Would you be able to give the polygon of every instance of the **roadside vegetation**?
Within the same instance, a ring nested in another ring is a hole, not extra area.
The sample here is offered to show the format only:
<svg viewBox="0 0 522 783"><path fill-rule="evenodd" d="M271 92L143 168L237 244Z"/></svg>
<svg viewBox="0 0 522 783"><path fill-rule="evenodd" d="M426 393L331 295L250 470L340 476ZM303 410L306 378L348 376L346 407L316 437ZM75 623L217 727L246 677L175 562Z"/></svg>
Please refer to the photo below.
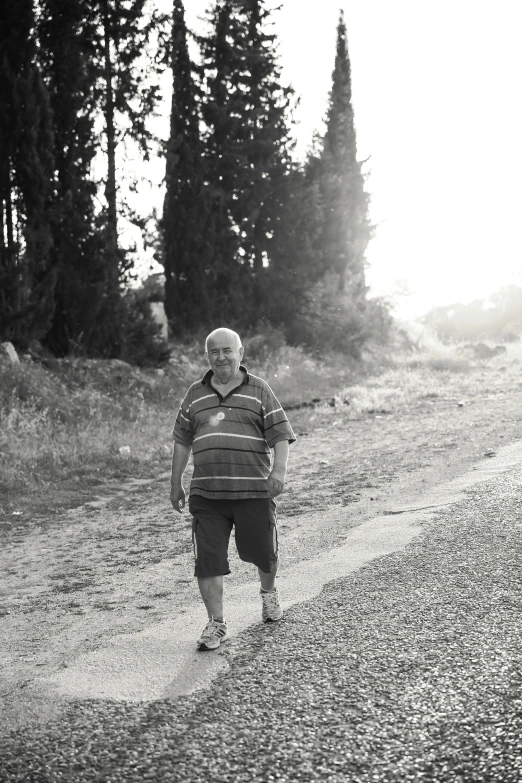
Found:
<svg viewBox="0 0 522 783"><path fill-rule="evenodd" d="M160 368L140 368L115 360L45 358L39 361L24 360L18 365L0 364L0 514L5 515L45 498L47 508L53 507L53 492L57 498L66 486L82 495L108 480L130 477L153 477L169 470L172 444L171 433L179 402L188 384L202 376L206 368L202 340L172 345L171 360ZM459 401L486 390L521 388L522 343L507 343L495 353L491 344L488 358L477 358L476 346L463 344L443 345L430 330L411 325L397 332L387 348L369 348L359 360L335 353L323 354L287 345L279 332L273 330L245 338L245 361L251 371L266 378L287 410L297 434L321 426L333 416L339 423L363 417L399 414L422 401L442 396Z"/></svg>

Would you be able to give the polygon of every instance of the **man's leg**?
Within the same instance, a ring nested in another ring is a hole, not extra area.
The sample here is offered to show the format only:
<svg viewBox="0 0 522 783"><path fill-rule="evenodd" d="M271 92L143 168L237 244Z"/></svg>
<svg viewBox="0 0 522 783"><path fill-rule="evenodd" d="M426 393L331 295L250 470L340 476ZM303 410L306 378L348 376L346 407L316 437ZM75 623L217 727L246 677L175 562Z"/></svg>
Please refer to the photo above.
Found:
<svg viewBox="0 0 522 783"><path fill-rule="evenodd" d="M197 649L203 651L217 649L222 642L226 641L229 637L228 628L223 616L223 576L216 576L214 577L198 577L198 583L202 598L205 604L208 614L209 620L197 642Z"/></svg>
<svg viewBox="0 0 522 783"><path fill-rule="evenodd" d="M219 621L223 622L223 576L217 576L213 577L198 577L198 584L202 598L206 607L209 619L213 618Z"/></svg>
<svg viewBox="0 0 522 783"><path fill-rule="evenodd" d="M223 575L230 572L227 555L229 538L232 528L232 521L227 517L225 505L218 501L213 501L197 496L190 496L189 507L193 517L193 539L195 558L195 571L201 596L207 610L209 620L197 642L197 649L202 650L213 650L229 638L227 626L224 620L223 599Z"/></svg>
<svg viewBox="0 0 522 783"><path fill-rule="evenodd" d="M267 573L258 568L258 571L261 584L261 589L264 591L270 591L274 589L278 567L278 561L272 567L271 571Z"/></svg>
<svg viewBox="0 0 522 783"><path fill-rule="evenodd" d="M278 564L277 561L272 566L270 572L264 572L258 568L261 585L262 611L262 618L264 622L274 622L280 619L284 614L279 602L279 596L276 584L276 577Z"/></svg>
<svg viewBox="0 0 522 783"><path fill-rule="evenodd" d="M279 620L283 615L276 586L276 577L278 569L278 551L276 513L276 505L273 499L249 499L235 501L236 511L234 518L236 532L235 536L238 553L242 560L253 563L257 566L261 585L262 609L262 618L264 622L273 622Z"/></svg>

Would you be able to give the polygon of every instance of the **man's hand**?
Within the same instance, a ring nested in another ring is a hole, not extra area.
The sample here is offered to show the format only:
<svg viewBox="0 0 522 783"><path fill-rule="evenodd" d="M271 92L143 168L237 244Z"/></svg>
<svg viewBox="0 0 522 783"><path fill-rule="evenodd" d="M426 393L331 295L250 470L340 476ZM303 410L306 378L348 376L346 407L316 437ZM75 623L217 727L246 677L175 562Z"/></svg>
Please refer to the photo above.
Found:
<svg viewBox="0 0 522 783"><path fill-rule="evenodd" d="M286 469L288 457L289 443L287 440L277 441L274 447L274 458L271 472L268 478L267 483L268 490L270 497L275 497L281 494L284 488L286 473Z"/></svg>
<svg viewBox="0 0 522 783"><path fill-rule="evenodd" d="M177 486L171 486L171 490L170 497L172 505L175 511L179 513L183 512L185 506L185 502L186 498L184 489L181 484Z"/></svg>
<svg viewBox="0 0 522 783"><path fill-rule="evenodd" d="M283 492L285 481L285 471L275 468L271 472L267 481L268 490L270 497L275 497L279 495Z"/></svg>

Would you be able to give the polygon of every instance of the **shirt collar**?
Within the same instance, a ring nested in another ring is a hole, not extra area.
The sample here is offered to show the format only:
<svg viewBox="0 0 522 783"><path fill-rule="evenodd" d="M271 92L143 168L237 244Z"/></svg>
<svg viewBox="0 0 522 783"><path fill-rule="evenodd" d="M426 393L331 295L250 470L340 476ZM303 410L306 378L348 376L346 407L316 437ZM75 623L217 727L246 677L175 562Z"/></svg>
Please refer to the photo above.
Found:
<svg viewBox="0 0 522 783"><path fill-rule="evenodd" d="M201 385L210 385L210 379L214 373L212 369L209 369L205 374L201 380ZM244 371L245 377L243 382L245 385L249 383L250 377L248 370L242 364L238 369Z"/></svg>

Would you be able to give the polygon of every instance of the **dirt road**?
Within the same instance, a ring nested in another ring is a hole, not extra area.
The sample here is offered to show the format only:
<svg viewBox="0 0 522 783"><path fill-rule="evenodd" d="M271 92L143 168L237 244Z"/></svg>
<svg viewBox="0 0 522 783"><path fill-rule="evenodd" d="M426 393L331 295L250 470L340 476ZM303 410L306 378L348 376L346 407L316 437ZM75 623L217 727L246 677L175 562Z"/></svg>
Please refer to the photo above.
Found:
<svg viewBox="0 0 522 783"><path fill-rule="evenodd" d="M9 520L1 526L2 547L1 652L0 696L10 727L41 721L60 711L68 694L55 687L55 699L44 683L57 682L61 673L96 651L107 649L125 636L153 629L166 620L181 622L184 617L190 618L190 632L199 601L192 574L193 565L188 520L174 515L168 502L168 473L145 480L102 486L91 502L49 519ZM289 482L278 508L282 558L281 576L302 564L325 558L324 582L328 581L328 563L358 525L413 505L433 487L488 461L497 449L522 438L522 390L499 382L503 374L496 372L493 383L477 388L472 398L462 400L454 391L446 397L422 398L392 414L374 413L352 420L343 408L327 406L296 416L298 442L292 449ZM252 569L234 557L227 587L230 597L243 595L245 585L252 583ZM224 663L214 656L206 673L199 664L194 676L203 685ZM99 697L103 689L94 672L83 695ZM414 532L398 526L398 546L404 545ZM106 696L127 698L117 691ZM381 551L393 550L390 541Z"/></svg>

